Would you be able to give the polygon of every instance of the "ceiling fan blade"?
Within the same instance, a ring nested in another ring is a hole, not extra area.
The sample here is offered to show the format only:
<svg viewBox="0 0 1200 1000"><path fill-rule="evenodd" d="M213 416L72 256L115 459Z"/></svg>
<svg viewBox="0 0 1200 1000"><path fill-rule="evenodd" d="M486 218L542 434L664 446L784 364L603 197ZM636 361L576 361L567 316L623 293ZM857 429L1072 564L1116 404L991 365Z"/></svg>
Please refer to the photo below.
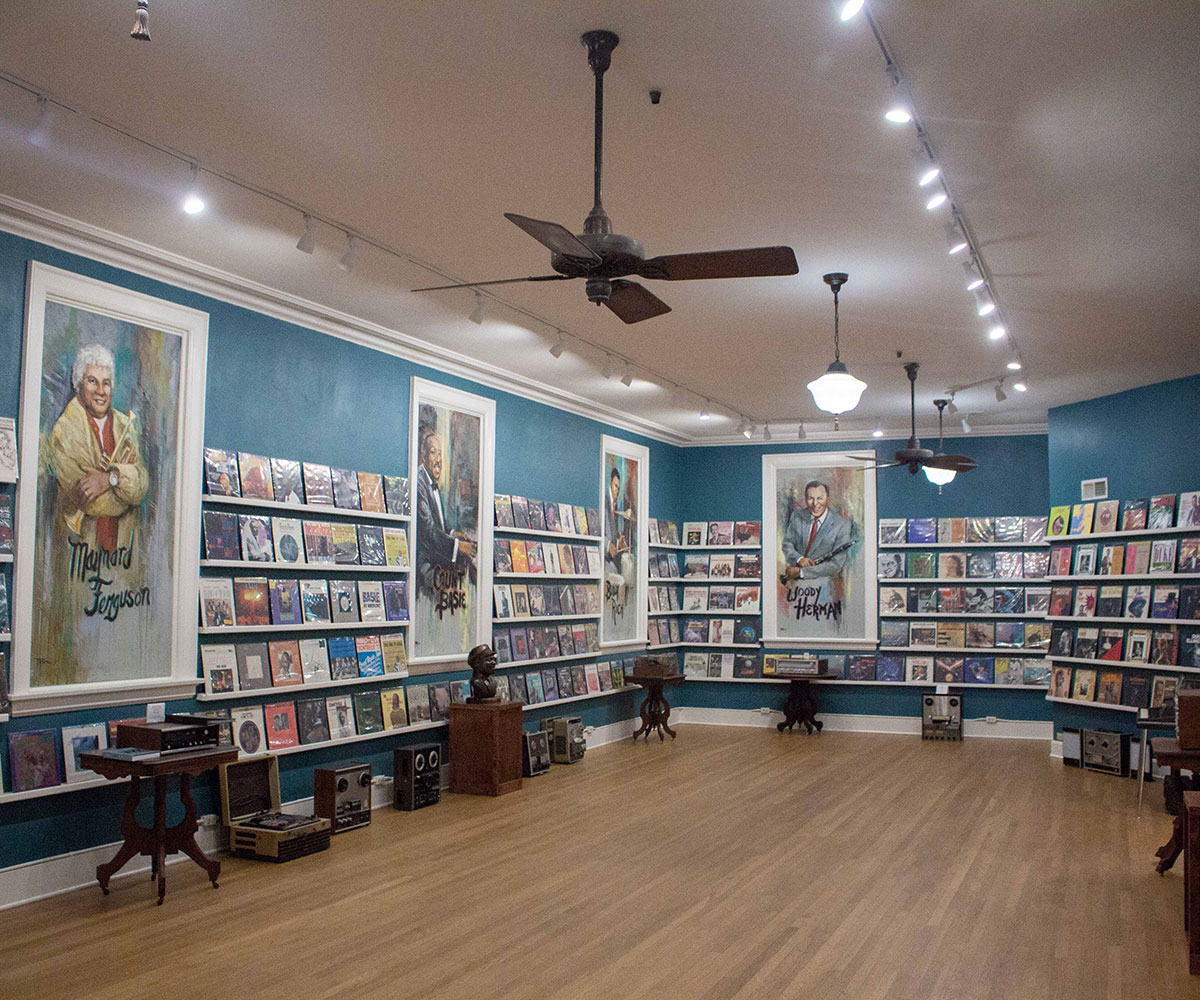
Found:
<svg viewBox="0 0 1200 1000"><path fill-rule="evenodd" d="M638 266L638 272L643 278L666 280L683 280L792 275L799 272L794 252L790 247L777 246L708 252L667 255L646 259Z"/></svg>
<svg viewBox="0 0 1200 1000"><path fill-rule="evenodd" d="M554 253L574 258L598 263L602 259L561 224L538 220L512 213L504 213L505 217Z"/></svg>
<svg viewBox="0 0 1200 1000"><path fill-rule="evenodd" d="M925 459L922 464L929 467L960 472L973 471L977 466L977 462L966 455L937 455L932 458Z"/></svg>
<svg viewBox="0 0 1200 1000"><path fill-rule="evenodd" d="M619 279L612 282L612 292L605 305L627 324L639 322L670 312L671 308L642 285L635 282Z"/></svg>
<svg viewBox="0 0 1200 1000"><path fill-rule="evenodd" d="M565 280L571 280L571 276L556 274L548 275L463 283L438 286L434 286L412 289L411 292L417 292L463 288L469 288L514 283Z"/></svg>

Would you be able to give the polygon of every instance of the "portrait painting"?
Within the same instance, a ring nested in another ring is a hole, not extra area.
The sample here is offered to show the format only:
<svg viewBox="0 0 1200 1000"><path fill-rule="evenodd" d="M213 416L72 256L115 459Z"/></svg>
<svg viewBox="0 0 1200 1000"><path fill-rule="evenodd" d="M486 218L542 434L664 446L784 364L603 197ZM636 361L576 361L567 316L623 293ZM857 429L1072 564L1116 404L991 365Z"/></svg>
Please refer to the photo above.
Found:
<svg viewBox="0 0 1200 1000"><path fill-rule="evenodd" d="M763 540L764 546L763 615L764 642L769 645L823 647L874 645L877 640L877 601L876 597L877 539L874 455L869 452L809 452L763 456Z"/></svg>
<svg viewBox="0 0 1200 1000"><path fill-rule="evenodd" d="M32 262L29 277L21 409L22 458L27 465L18 496L19 551L14 630L14 700L24 712L118 702L122 692L132 701L153 693L177 693L195 681L200 482L208 315Z"/></svg>
<svg viewBox="0 0 1200 1000"><path fill-rule="evenodd" d="M600 507L601 513L602 611L600 633L602 647L641 644L647 641L648 603L646 596L648 549L647 515L649 462L648 448L605 435L602 440L601 485Z"/></svg>
<svg viewBox="0 0 1200 1000"><path fill-rule="evenodd" d="M491 565L495 403L491 400L414 377L412 385L410 452L417 466L410 478L415 529L411 664L419 671L420 665L464 661L470 648L490 640Z"/></svg>

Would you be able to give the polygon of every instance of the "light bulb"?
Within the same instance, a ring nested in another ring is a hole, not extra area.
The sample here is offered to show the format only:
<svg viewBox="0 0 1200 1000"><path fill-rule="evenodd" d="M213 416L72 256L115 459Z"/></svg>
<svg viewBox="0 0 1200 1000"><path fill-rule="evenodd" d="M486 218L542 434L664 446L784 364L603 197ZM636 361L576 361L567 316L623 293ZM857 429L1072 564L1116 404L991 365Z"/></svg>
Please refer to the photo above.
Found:
<svg viewBox="0 0 1200 1000"><path fill-rule="evenodd" d="M908 108L901 104L894 105L885 112L885 117L889 122L897 124L905 124L912 121L912 115Z"/></svg>
<svg viewBox="0 0 1200 1000"><path fill-rule="evenodd" d="M852 19L862 8L864 4L864 0L846 0L846 2L842 5L839 16L843 22Z"/></svg>
<svg viewBox="0 0 1200 1000"><path fill-rule="evenodd" d="M1013 383L1013 388L1020 392L1026 392L1028 387L1024 382L1019 381Z"/></svg>
<svg viewBox="0 0 1200 1000"><path fill-rule="evenodd" d="M925 206L927 210L933 210L948 202L948 195L944 192L938 192L931 197L927 202Z"/></svg>
<svg viewBox="0 0 1200 1000"><path fill-rule="evenodd" d="M1022 363L1018 360L1015 359L1008 362L1006 367L1010 370L1014 371L1018 371L1022 369Z"/></svg>
<svg viewBox="0 0 1200 1000"><path fill-rule="evenodd" d="M988 335L991 340L997 340L1001 339L1006 335L1007 331L1005 326L1001 324L997 324L989 329Z"/></svg>

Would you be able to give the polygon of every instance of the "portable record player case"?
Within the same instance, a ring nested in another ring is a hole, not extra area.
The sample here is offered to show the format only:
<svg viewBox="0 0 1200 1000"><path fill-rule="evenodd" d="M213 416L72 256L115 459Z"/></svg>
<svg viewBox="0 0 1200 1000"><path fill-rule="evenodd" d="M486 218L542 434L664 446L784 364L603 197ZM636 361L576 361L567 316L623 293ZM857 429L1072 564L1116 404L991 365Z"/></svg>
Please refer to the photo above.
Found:
<svg viewBox="0 0 1200 1000"><path fill-rule="evenodd" d="M230 828L230 848L235 855L280 863L326 850L330 847L331 823L327 818L281 813L278 759L270 754L243 758L233 763L221 765L219 771L223 823Z"/></svg>

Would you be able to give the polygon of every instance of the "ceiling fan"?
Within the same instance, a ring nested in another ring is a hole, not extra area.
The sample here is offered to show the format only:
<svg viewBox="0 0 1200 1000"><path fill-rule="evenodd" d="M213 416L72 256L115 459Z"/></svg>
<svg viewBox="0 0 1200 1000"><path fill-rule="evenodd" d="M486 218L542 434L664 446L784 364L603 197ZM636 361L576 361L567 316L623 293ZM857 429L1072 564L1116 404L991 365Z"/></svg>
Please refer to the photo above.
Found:
<svg viewBox="0 0 1200 1000"><path fill-rule="evenodd" d="M906 447L896 451L892 462L875 464L875 468L907 466L910 473L914 475L922 468L952 472L967 472L977 468L977 463L970 457L963 455L946 455L942 453L942 412L949 400L935 400L939 415L939 449L937 454L927 448L922 448L915 429L915 384L920 365L916 362L909 362L904 365L910 384L911 434Z"/></svg>
<svg viewBox="0 0 1200 1000"><path fill-rule="evenodd" d="M555 274L418 288L414 292L527 282L585 279L587 299L606 306L626 323L636 323L669 312L670 307L637 281L626 280L628 276L667 281L789 275L799 272L793 249L782 246L677 254L646 258L641 244L628 236L615 233L601 202L603 115L603 76L610 65L611 55L620 38L611 31L599 30L585 32L582 37L595 78L594 150L594 205L585 220L583 234L574 234L562 225L507 212L504 216L551 251L550 265Z"/></svg>

